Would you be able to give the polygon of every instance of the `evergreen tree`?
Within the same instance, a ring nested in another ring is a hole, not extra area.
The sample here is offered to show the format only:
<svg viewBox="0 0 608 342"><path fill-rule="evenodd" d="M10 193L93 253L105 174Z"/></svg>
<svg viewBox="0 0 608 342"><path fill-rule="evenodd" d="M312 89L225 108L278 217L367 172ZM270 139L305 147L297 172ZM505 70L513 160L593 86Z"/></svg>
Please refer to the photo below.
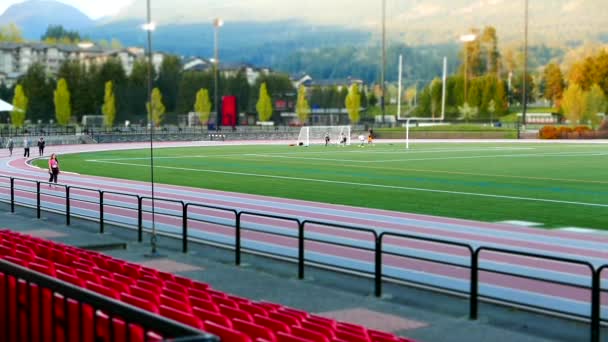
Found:
<svg viewBox="0 0 608 342"><path fill-rule="evenodd" d="M71 97L66 80L62 78L58 80L56 91L55 89L54 95L55 115L58 124L62 126L66 126L70 122L71 116Z"/></svg>
<svg viewBox="0 0 608 342"><path fill-rule="evenodd" d="M35 123L38 120L46 121L51 119L54 117L53 100L53 87L47 76L45 68L42 64L36 63L31 65L25 75L20 79L20 83L23 87L26 96L29 100L26 116Z"/></svg>
<svg viewBox="0 0 608 342"><path fill-rule="evenodd" d="M163 61L160 67L158 79L157 83L160 91L163 95L164 101L168 112L173 113L176 111L177 97L182 71L181 59L177 56L169 55L164 57Z"/></svg>

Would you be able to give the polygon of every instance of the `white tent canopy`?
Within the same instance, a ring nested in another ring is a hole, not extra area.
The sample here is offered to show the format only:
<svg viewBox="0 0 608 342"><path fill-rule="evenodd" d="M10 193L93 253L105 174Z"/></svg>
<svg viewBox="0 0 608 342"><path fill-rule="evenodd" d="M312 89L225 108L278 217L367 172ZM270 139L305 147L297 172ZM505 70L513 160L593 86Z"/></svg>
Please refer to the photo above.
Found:
<svg viewBox="0 0 608 342"><path fill-rule="evenodd" d="M13 111L13 109L14 107L10 104L6 102L5 102L0 99L0 112L9 111Z"/></svg>

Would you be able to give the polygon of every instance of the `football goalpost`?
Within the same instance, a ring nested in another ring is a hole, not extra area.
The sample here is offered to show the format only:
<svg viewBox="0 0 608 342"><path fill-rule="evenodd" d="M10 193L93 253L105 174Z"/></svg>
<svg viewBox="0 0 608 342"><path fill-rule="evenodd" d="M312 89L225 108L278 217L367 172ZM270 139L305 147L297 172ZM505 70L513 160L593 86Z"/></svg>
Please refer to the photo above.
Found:
<svg viewBox="0 0 608 342"><path fill-rule="evenodd" d="M343 138L346 138L346 145L351 145L351 128L348 124L343 126L310 126L302 127L300 131L297 144L300 146L309 146L312 144L325 144L326 137L329 137L329 144L340 144Z"/></svg>
<svg viewBox="0 0 608 342"><path fill-rule="evenodd" d="M447 57L444 57L443 62L442 92L441 117L437 118L421 117L401 117L401 100L402 68L403 62L402 55L399 56L399 73L398 77L399 81L398 102L398 120L406 120L406 149L409 149L410 143L409 130L410 132L410 120L421 121L443 121L445 117L446 86L447 74Z"/></svg>

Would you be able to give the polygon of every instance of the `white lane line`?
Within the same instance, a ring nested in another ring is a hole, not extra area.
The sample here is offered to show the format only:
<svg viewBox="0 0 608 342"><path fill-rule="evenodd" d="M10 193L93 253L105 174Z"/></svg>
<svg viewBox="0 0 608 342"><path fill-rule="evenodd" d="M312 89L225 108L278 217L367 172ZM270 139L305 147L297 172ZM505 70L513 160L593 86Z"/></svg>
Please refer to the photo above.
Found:
<svg viewBox="0 0 608 342"><path fill-rule="evenodd" d="M539 198L488 194L456 191L451 191L434 189L375 184L331 180L310 178L283 176L252 173L199 169L164 166L156 166L155 168L172 170L187 171L210 173L224 174L255 177L279 179L313 182L331 184L371 187L411 191L415 191L437 193L461 195L503 199L564 204L582 206L608 208L608 204L556 200ZM97 161L95 162L100 163L119 165L141 167L149 168L149 165L115 162Z"/></svg>

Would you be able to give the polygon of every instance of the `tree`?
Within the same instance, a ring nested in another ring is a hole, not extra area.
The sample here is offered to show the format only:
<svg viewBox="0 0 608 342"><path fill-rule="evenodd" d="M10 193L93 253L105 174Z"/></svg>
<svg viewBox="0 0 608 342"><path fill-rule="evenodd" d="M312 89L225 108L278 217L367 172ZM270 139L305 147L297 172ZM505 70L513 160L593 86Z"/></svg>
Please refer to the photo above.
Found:
<svg viewBox="0 0 608 342"><path fill-rule="evenodd" d="M432 118L439 116L439 112L441 108L442 92L442 81L438 78L434 78L430 85L430 110Z"/></svg>
<svg viewBox="0 0 608 342"><path fill-rule="evenodd" d="M587 97L586 109L583 118L584 121L590 121L594 126L599 124L600 120L599 113L604 113L607 109L608 103L605 95L602 89L598 84L593 84L586 95Z"/></svg>
<svg viewBox="0 0 608 342"><path fill-rule="evenodd" d="M483 87L482 98L480 106L480 113L485 114L489 113L493 115L496 109L496 104L494 100L497 86L498 80L494 74L489 74L483 77ZM489 108L491 101L494 105L494 111L490 112Z"/></svg>
<svg viewBox="0 0 608 342"><path fill-rule="evenodd" d="M478 112L478 108L470 106L468 103L464 103L464 105L458 107L461 115L461 119L466 120L464 121L468 123L469 120L473 119L477 116Z"/></svg>
<svg viewBox="0 0 608 342"><path fill-rule="evenodd" d="M95 92L91 90L93 86L91 72L87 72L86 66L78 61L67 60L60 66L57 77L65 79L70 88L71 94L71 99L72 115L76 117L79 122L83 115L94 113L95 109L93 102L94 100Z"/></svg>
<svg viewBox="0 0 608 342"><path fill-rule="evenodd" d="M227 93L236 96L238 100L238 111L243 112L248 111L248 109L253 107L252 105L250 108L249 100L251 96L251 87L248 81L247 76L244 70L239 70L235 76L229 78L223 83L227 85Z"/></svg>
<svg viewBox="0 0 608 342"><path fill-rule="evenodd" d="M493 102L494 100L496 114L499 116L506 114L508 111L508 105L507 94L505 85L505 81L501 80L497 80L495 92Z"/></svg>
<svg viewBox="0 0 608 342"><path fill-rule="evenodd" d="M19 80L29 101L26 116L33 121L38 120L49 120L53 118L53 87L47 76L45 68L42 64L36 63L31 65L25 75Z"/></svg>
<svg viewBox="0 0 608 342"><path fill-rule="evenodd" d="M543 74L544 91L544 95L545 99L549 100L555 105L559 106L559 102L563 94L564 88L564 82L563 75L559 66L555 63L549 63L545 68Z"/></svg>
<svg viewBox="0 0 608 342"><path fill-rule="evenodd" d="M25 93L21 84L18 84L15 89L13 101L14 110L10 114L11 118L11 122L13 126L18 127L18 128L23 127L25 119L28 106L28 99Z"/></svg>
<svg viewBox="0 0 608 342"><path fill-rule="evenodd" d="M158 127L162 123L166 109L162 101L162 94L158 88L154 88L152 92L151 101L152 103L150 111L150 104L148 101L147 105L148 113L148 117L154 125Z"/></svg>
<svg viewBox="0 0 608 342"><path fill-rule="evenodd" d="M104 98L104 102L102 108L102 113L104 117L104 125L107 127L113 127L116 116L116 109L114 92L113 87L113 81L107 81L105 85Z"/></svg>
<svg viewBox="0 0 608 342"><path fill-rule="evenodd" d="M194 111L199 115L199 119L203 124L208 122L212 106L211 102L209 98L209 94L207 89L200 89L196 95L196 99L194 107Z"/></svg>
<svg viewBox="0 0 608 342"><path fill-rule="evenodd" d="M417 89L416 85L412 85L406 89L405 95L405 99L408 105L408 106L412 107L414 103L414 101L417 95Z"/></svg>
<svg viewBox="0 0 608 342"><path fill-rule="evenodd" d="M24 41L21 30L17 25L12 23L6 26L0 26L0 42L17 43L21 43Z"/></svg>
<svg viewBox="0 0 608 342"><path fill-rule="evenodd" d="M301 84L298 90L298 94L296 108L296 113L298 117L301 124L307 124L310 113L310 106L307 99L307 93L306 88Z"/></svg>
<svg viewBox="0 0 608 342"><path fill-rule="evenodd" d="M45 33L41 38L41 40L50 43L57 42L61 42L69 44L75 44L81 40L80 34L76 31L67 30L61 25L49 25Z"/></svg>
<svg viewBox="0 0 608 342"><path fill-rule="evenodd" d="M157 83L159 88L163 95L165 104L168 112L174 113L176 110L177 97L179 85L181 78L182 68L181 59L177 56L169 55L165 56L160 67L158 79Z"/></svg>
<svg viewBox="0 0 608 342"><path fill-rule="evenodd" d="M196 91L202 88L208 89L209 93L213 93L213 88L214 84L213 73L211 72L190 71L184 73L181 78L178 91L177 98L176 111L180 113L187 113L191 111L194 105L193 101L196 97Z"/></svg>
<svg viewBox="0 0 608 342"><path fill-rule="evenodd" d="M143 59L135 60L132 71L128 78L127 85L128 98L127 103L123 103L123 106L127 106L128 110L130 114L143 114L147 112L146 105L149 96L148 89L148 69L149 63ZM151 76L153 80L155 76L154 68L151 69L152 74Z"/></svg>
<svg viewBox="0 0 608 342"><path fill-rule="evenodd" d="M260 86L258 103L257 101L256 108L260 121L268 121L271 119L273 110L272 105L272 101L268 93L266 83L262 83Z"/></svg>
<svg viewBox="0 0 608 342"><path fill-rule="evenodd" d="M480 38L481 47L484 54L483 58L483 62L486 74L497 75L499 67L499 61L498 42L496 30L493 26L489 26L484 28L483 32Z"/></svg>
<svg viewBox="0 0 608 342"><path fill-rule="evenodd" d="M61 78L57 83L57 87L54 93L55 115L58 124L62 126L66 126L70 122L71 116L71 97L68 85L65 79Z"/></svg>
<svg viewBox="0 0 608 342"><path fill-rule="evenodd" d="M587 105L587 97L585 93L581 87L576 83L571 83L564 92L562 102L562 108L564 112L564 116L568 119L573 123L578 123L583 117L586 111Z"/></svg>
<svg viewBox="0 0 608 342"><path fill-rule="evenodd" d="M349 89L348 94L345 99L345 106L348 112L349 118L351 123L355 124L359 122L360 118L361 99L360 96L359 87L357 83L353 83Z"/></svg>
<svg viewBox="0 0 608 342"><path fill-rule="evenodd" d="M471 80L467 96L468 96L467 102L473 107L480 108L482 101L483 82L483 78L479 77Z"/></svg>

